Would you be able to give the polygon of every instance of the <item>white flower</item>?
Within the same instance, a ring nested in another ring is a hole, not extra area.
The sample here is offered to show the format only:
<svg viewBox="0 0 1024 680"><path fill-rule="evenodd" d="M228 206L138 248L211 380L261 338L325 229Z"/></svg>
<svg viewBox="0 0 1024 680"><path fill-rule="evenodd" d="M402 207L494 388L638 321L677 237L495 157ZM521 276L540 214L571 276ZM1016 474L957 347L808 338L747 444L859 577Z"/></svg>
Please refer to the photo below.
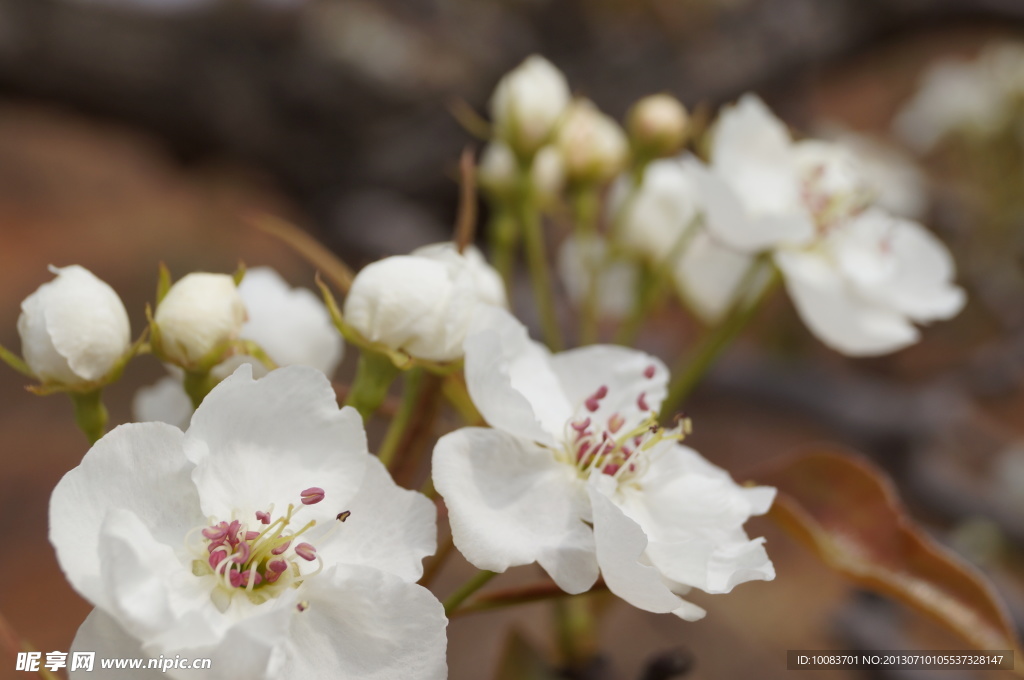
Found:
<svg viewBox="0 0 1024 680"><path fill-rule="evenodd" d="M291 287L276 271L268 267L249 268L237 290L249 315L239 334L240 339L254 341L278 366L301 365L315 367L329 377L333 375L343 356L343 341L322 301L308 289ZM161 421L182 427L186 426L193 410L191 402L183 388L180 374L172 370L172 375L163 378L153 385L142 388L135 395L133 408L136 421ZM249 355L235 354L214 367L210 373L222 380L244 362L252 364L254 376L266 375L267 370L261 362Z"/></svg>
<svg viewBox="0 0 1024 680"><path fill-rule="evenodd" d="M843 353L854 356L884 354L916 342L920 335L913 324L952 317L964 306L964 292L953 284L955 266L946 248L919 224L897 218L871 206L873 193L854 154L842 145L814 140L793 143L781 122L755 97L749 95L722 115L715 132L711 171L691 158L685 163L703 198L707 231L684 256L677 272L696 310L710 320L719 319L735 300L739 285L757 253L770 252L802 319L823 342Z"/></svg>
<svg viewBox="0 0 1024 680"><path fill-rule="evenodd" d="M500 140L494 140L487 144L482 154L478 171L479 179L482 187L501 199L510 200L518 200L516 193L519 189L519 162L510 147ZM556 148L548 144L536 152L530 163L530 184L534 193L543 203L551 201L561 193L565 180L564 165L560 154Z"/></svg>
<svg viewBox="0 0 1024 680"><path fill-rule="evenodd" d="M448 506L455 545L478 568L501 572L512 566L538 562L564 591L577 594L591 588L600 573L611 591L635 606L654 612L671 612L690 620L702 617L705 611L677 596L694 586L711 593L725 593L743 581L774 578L774 570L762 546L763 539L749 540L741 526L752 515L766 513L775 493L772 488L740 488L722 471L679 442L681 428L657 429L655 414L666 393L667 371L661 361L641 352L617 346L591 346L554 355L527 337L525 328L503 310L490 310L466 343L466 379L474 403L494 429L465 428L444 436L434 449L433 480Z"/></svg>
<svg viewBox="0 0 1024 680"><path fill-rule="evenodd" d="M600 316L613 319L623 318L629 313L635 302L637 287L638 269L633 263L608 257L608 245L606 241L595 236L580 238L572 234L562 243L558 256L558 271L570 300L579 308L587 302L593 276L597 276L597 308Z"/></svg>
<svg viewBox="0 0 1024 680"><path fill-rule="evenodd" d="M345 300L343 312L345 321L368 340L428 361L454 361L463 355L462 345L471 323L481 308L490 305L507 306L505 292L500 276L486 262L478 250L470 245L461 255L452 243L441 243L421 248L406 256L392 256L368 265L357 274Z"/></svg>
<svg viewBox="0 0 1024 680"><path fill-rule="evenodd" d="M504 76L497 86L490 103L496 138L505 142L522 157L528 158L549 141L570 102L570 91L564 75L548 61L542 57L533 55L512 71Z"/></svg>
<svg viewBox="0 0 1024 680"><path fill-rule="evenodd" d="M100 657L208 657L217 678L244 680L309 677L394 679L445 678L445 618L441 606L428 591L413 583L421 577L421 559L435 550L436 532L434 506L422 495L396 487L382 464L368 452L360 416L351 408L338 409L331 385L319 371L306 367L283 368L256 382L245 365L209 393L186 432L162 423L125 424L103 437L58 484L50 503L50 534L60 565L74 588L97 607L82 626L72 648L96 651ZM167 677L193 677L186 671L171 671Z"/></svg>
<svg viewBox="0 0 1024 680"><path fill-rule="evenodd" d="M81 266L73 265L61 268L50 267L57 278L42 285L22 302L17 326L21 340L23 359L40 381L72 386L102 380L124 356L130 346L130 328L128 316L121 299L111 287Z"/></svg>
<svg viewBox="0 0 1024 680"><path fill-rule="evenodd" d="M617 223L615 233L621 245L657 265L676 250L688 228L692 227L700 208L696 190L685 169L678 160L666 159L652 162L646 168L642 183L632 196L628 187L631 180L623 178L616 183L611 201L613 214L616 214Z"/></svg>
<svg viewBox="0 0 1024 680"><path fill-rule="evenodd" d="M219 350L227 351L230 343L238 338L246 318L246 310L233 279L229 274L190 273L175 283L158 305L154 317L164 358L184 367L194 367L211 358L211 354Z"/></svg>
<svg viewBox="0 0 1024 680"><path fill-rule="evenodd" d="M984 48L974 61L969 62L956 59L944 59L931 66L923 77L920 87L914 96L894 118L893 127L897 135L919 152L926 152L936 145L946 135L956 130L974 129L985 135L991 134L1010 122L1016 102L1024 93L1024 46L1014 43L994 43Z"/></svg>
<svg viewBox="0 0 1024 680"><path fill-rule="evenodd" d="M572 103L558 131L556 145L562 155L567 179L571 182L593 183L608 181L622 170L628 160L629 147L624 131L615 121L600 111L590 100L578 99Z"/></svg>

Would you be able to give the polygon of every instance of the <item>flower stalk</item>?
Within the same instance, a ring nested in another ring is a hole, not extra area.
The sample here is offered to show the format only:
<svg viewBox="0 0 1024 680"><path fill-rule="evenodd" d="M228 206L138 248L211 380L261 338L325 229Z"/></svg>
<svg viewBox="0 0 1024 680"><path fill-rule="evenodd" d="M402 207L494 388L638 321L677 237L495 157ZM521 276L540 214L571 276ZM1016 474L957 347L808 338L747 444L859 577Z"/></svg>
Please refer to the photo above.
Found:
<svg viewBox="0 0 1024 680"><path fill-rule="evenodd" d="M399 370L388 356L370 351L362 351L359 359L355 376L344 405L353 406L359 412L365 422L381 405L387 396L391 384L398 375Z"/></svg>
<svg viewBox="0 0 1024 680"><path fill-rule="evenodd" d="M76 424L89 440L90 445L95 444L105 433L108 420L108 412L102 401L102 389L96 389L88 392L69 392L74 405L74 412Z"/></svg>
<svg viewBox="0 0 1024 680"><path fill-rule="evenodd" d="M538 309L545 343L554 351L558 351L564 346L555 306L554 292L548 267L546 250L540 215L535 201L529 199L528 176L524 180L524 199L519 202L517 212L524 240L528 268L536 305Z"/></svg>
<svg viewBox="0 0 1024 680"><path fill-rule="evenodd" d="M415 367L405 373L403 380L403 395L399 409L390 423L384 439L378 451L378 457L385 466L392 470L395 462L395 456L409 426L415 411L423 381L423 369Z"/></svg>
<svg viewBox="0 0 1024 680"><path fill-rule="evenodd" d="M481 570L462 585L450 596L443 603L446 615L451 616L463 602L485 585L498 574L487 570Z"/></svg>

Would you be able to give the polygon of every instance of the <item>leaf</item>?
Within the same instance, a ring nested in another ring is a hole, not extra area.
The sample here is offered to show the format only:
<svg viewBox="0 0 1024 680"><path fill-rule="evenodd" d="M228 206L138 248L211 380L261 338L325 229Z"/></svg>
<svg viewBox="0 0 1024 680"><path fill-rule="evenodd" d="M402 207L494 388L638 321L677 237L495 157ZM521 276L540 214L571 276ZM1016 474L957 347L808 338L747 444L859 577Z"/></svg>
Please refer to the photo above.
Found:
<svg viewBox="0 0 1024 680"><path fill-rule="evenodd" d="M506 647L500 658L496 680L559 680L561 676L550 666L542 654L537 650L517 631L512 631L506 643Z"/></svg>
<svg viewBox="0 0 1024 680"><path fill-rule="evenodd" d="M893 483L881 469L861 458L836 452L824 452L802 455L757 477L758 483L775 486L780 493L768 516L818 553L824 562L860 585L902 601L933 618L980 650L1018 650L1018 644L1008 611L988 581L976 568L932 539L908 517Z"/></svg>

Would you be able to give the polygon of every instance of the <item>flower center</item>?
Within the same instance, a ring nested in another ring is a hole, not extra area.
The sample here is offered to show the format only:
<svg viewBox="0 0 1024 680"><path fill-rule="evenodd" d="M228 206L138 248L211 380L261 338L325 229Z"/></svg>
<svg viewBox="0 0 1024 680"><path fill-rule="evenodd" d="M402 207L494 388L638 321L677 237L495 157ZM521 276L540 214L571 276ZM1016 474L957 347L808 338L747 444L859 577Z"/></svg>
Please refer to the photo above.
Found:
<svg viewBox="0 0 1024 680"><path fill-rule="evenodd" d="M640 392L634 400L643 417L638 422L629 424L622 414L615 412L604 418L598 418L601 402L610 395L609 387L602 385L584 401L576 416L568 422L563 440L564 448L558 458L575 467L580 477L585 479L596 473L608 475L622 482L640 477L647 470L657 445L665 441L681 441L691 432L691 424L688 418L677 417L674 427L666 428L658 423L657 415L647 403L646 392ZM643 371L644 378L652 379L656 368L649 366Z"/></svg>
<svg viewBox="0 0 1024 680"><path fill-rule="evenodd" d="M803 173L801 185L801 198L812 216L819 235L823 236L840 224L864 211L874 201L874 192L862 182L847 178L843 181L838 181L829 173L851 173L856 171L847 168L839 169L831 168L825 163L816 163Z"/></svg>
<svg viewBox="0 0 1024 680"><path fill-rule="evenodd" d="M299 505L290 504L285 512L275 519L272 508L255 512L252 523L233 518L230 522L212 520L209 525L195 528L186 539L187 544L197 533L203 538L198 545L189 545L189 549L196 557L192 562L192 572L198 576L214 577L216 585L210 597L223 612L235 595L243 594L256 605L262 603L290 587L296 587L322 570L323 564L314 545L299 538L318 524L313 519L296 529L296 517L305 506L319 503L326 497L322 488L312 487L301 492ZM316 561L317 569L304 574L302 564ZM338 514L335 528L345 521L351 513L345 511Z"/></svg>

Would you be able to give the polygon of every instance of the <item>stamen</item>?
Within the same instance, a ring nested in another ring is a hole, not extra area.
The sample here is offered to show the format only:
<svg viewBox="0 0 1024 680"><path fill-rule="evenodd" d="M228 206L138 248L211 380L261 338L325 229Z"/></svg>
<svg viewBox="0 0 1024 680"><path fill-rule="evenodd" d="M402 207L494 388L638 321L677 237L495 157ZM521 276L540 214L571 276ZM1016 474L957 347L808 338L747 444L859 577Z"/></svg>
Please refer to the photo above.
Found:
<svg viewBox="0 0 1024 680"><path fill-rule="evenodd" d="M586 408L591 412L596 412L599 408L599 402L607 396L608 390L607 386L601 385L595 393L586 399L584 403Z"/></svg>
<svg viewBox="0 0 1024 680"><path fill-rule="evenodd" d="M645 378L652 379L656 372L656 368L654 364L647 366L644 370L643 374Z"/></svg>
<svg viewBox="0 0 1024 680"><path fill-rule="evenodd" d="M321 502L325 497L325 493L323 489L318 487L311 487L300 492L301 500L302 505L312 505Z"/></svg>
<svg viewBox="0 0 1024 680"><path fill-rule="evenodd" d="M340 522L344 523L348 519L352 512L347 510L340 513L335 518Z"/></svg>
<svg viewBox="0 0 1024 680"><path fill-rule="evenodd" d="M301 543L295 547L295 551L296 555L307 561L313 561L317 556L315 547L308 543Z"/></svg>
<svg viewBox="0 0 1024 680"><path fill-rule="evenodd" d="M641 392L637 399L637 404L641 411L649 411L650 409L647 403L646 398L646 392Z"/></svg>
<svg viewBox="0 0 1024 680"><path fill-rule="evenodd" d="M256 511L255 515L260 522L265 525L269 524L271 520L271 516L268 512L260 511Z"/></svg>
<svg viewBox="0 0 1024 680"><path fill-rule="evenodd" d="M624 417L617 413L615 413L609 418L608 423L608 428L610 432L614 434L618 432L622 427L625 423Z"/></svg>

